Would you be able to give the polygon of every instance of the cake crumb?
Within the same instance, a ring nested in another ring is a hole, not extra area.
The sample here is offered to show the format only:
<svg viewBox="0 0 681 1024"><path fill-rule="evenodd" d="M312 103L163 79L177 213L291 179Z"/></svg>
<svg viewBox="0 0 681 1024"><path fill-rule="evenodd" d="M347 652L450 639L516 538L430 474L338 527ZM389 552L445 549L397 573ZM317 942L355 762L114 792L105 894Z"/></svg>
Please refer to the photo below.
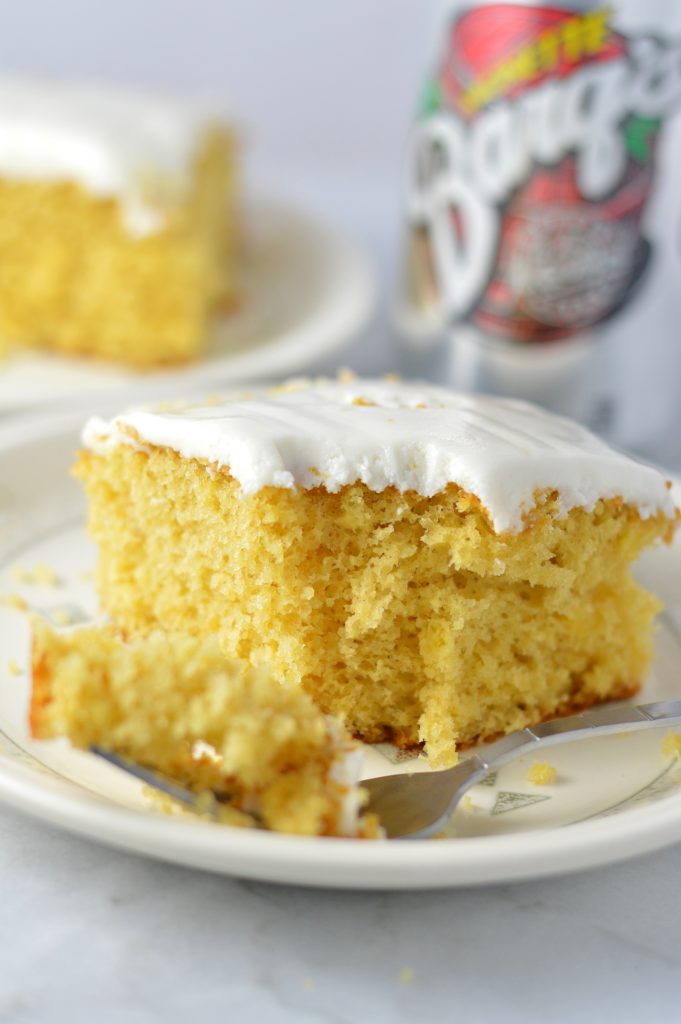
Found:
<svg viewBox="0 0 681 1024"><path fill-rule="evenodd" d="M62 626L65 626L71 624L72 618L68 611L61 609L57 609L52 614L52 618L55 624Z"/></svg>
<svg viewBox="0 0 681 1024"><path fill-rule="evenodd" d="M156 412L165 413L182 412L190 410L193 407L198 407L198 402L194 406L186 399L166 399L155 403L149 408Z"/></svg>
<svg viewBox="0 0 681 1024"><path fill-rule="evenodd" d="M289 394L307 390L311 387L311 382L310 378L304 377L292 378L280 384L275 385L268 389L268 394L275 395Z"/></svg>
<svg viewBox="0 0 681 1024"><path fill-rule="evenodd" d="M55 587L59 586L61 582L60 578L54 569L45 563L37 563L32 570L32 582L41 585Z"/></svg>
<svg viewBox="0 0 681 1024"><path fill-rule="evenodd" d="M392 372L384 375L382 379L388 383L392 383L396 384L401 382L401 377L397 372Z"/></svg>
<svg viewBox="0 0 681 1024"><path fill-rule="evenodd" d="M60 585L60 578L53 568L44 563L37 563L32 569L19 565L13 567L11 571L11 577L15 582L27 584L34 584L48 586L56 586Z"/></svg>
<svg viewBox="0 0 681 1024"><path fill-rule="evenodd" d="M303 989L308 992L311 992L315 990L315 984L314 979L308 977L303 979L302 984Z"/></svg>
<svg viewBox="0 0 681 1024"><path fill-rule="evenodd" d="M10 675L14 676L18 676L22 674L22 670L18 663L15 659L12 659L8 662L7 669Z"/></svg>
<svg viewBox="0 0 681 1024"><path fill-rule="evenodd" d="M156 809L161 813L165 815L174 815L181 814L184 808L168 794L149 784L143 784L142 789L143 795L154 804Z"/></svg>
<svg viewBox="0 0 681 1024"><path fill-rule="evenodd" d="M663 755L667 758L672 759L681 759L681 733L675 733L669 730L663 738L661 746Z"/></svg>
<svg viewBox="0 0 681 1024"><path fill-rule="evenodd" d="M536 785L549 785L555 782L557 773L555 768L549 762L535 762L530 769L527 775L527 781Z"/></svg>
<svg viewBox="0 0 681 1024"><path fill-rule="evenodd" d="M357 376L355 372L349 368L345 367L340 369L337 374L337 379L339 383L347 384L353 382Z"/></svg>
<svg viewBox="0 0 681 1024"><path fill-rule="evenodd" d="M19 583L29 583L33 581L32 573L25 566L17 565L11 569L10 574L12 581Z"/></svg>
<svg viewBox="0 0 681 1024"><path fill-rule="evenodd" d="M14 609L20 611L26 611L28 608L28 604L24 598L16 594L9 594L0 597L0 604Z"/></svg>
<svg viewBox="0 0 681 1024"><path fill-rule="evenodd" d="M464 811L470 811L474 810L474 804L472 798L469 794L466 794L461 801L460 806Z"/></svg>
<svg viewBox="0 0 681 1024"><path fill-rule="evenodd" d="M415 977L415 973L413 969L408 967L404 967L400 972L399 977L400 983L405 984L410 984L414 981Z"/></svg>

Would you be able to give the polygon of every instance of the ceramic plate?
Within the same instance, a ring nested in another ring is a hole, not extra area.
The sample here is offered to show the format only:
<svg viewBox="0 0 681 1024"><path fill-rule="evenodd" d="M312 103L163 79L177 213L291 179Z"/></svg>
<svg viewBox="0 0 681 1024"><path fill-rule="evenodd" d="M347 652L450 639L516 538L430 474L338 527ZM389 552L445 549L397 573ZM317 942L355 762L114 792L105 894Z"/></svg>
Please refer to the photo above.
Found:
<svg viewBox="0 0 681 1024"><path fill-rule="evenodd" d="M25 614L5 605L0 608L0 801L85 837L155 857L224 873L306 885L379 888L418 888L468 885L552 875L619 860L681 840L681 762L664 757L661 731L585 741L551 750L548 758L558 771L554 785L538 787L527 781L528 760L513 763L471 791L470 800L453 817L445 838L427 841L369 842L329 839L308 839L235 829L199 820L181 811L171 817L158 811L135 780L89 754L71 751L64 742L34 743L26 731L28 627ZM68 476L80 425L70 417L17 425L0 433L0 594L18 594L35 610L54 619L90 617L96 609L92 580L94 552L83 532L83 502L77 486ZM668 602L656 639L656 659L641 699L650 700L681 696L681 546L653 551L639 566L639 575ZM366 775L429 769L420 759L401 758L388 746L367 749ZM44 562L57 572L60 585L48 586L18 581L16 568L29 568Z"/></svg>
<svg viewBox="0 0 681 1024"><path fill-rule="evenodd" d="M209 388L220 383L271 377L295 372L341 347L365 325L373 305L374 281L366 259L350 242L311 217L283 203L265 199L253 204L247 219L249 235L243 277L243 302L240 310L222 320L204 357L196 365L142 374L87 360L29 353L15 355L0 364L0 413L57 403L101 401L124 391L127 397L196 388Z"/></svg>

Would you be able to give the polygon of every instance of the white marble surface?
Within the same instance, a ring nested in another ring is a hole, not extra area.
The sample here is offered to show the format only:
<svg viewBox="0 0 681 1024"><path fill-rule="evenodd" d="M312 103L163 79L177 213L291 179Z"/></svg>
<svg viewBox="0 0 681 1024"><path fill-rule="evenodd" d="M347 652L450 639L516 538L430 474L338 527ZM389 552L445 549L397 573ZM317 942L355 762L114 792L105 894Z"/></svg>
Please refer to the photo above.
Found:
<svg viewBox="0 0 681 1024"><path fill-rule="evenodd" d="M7 811L0 813L0 1021L60 1024L219 1021L386 1024L399 1021L526 1022L675 1021L681 972L680 928L676 895L681 859L678 847L635 862L564 879L470 891L369 894L307 890L229 880L143 860L75 839ZM414 972L412 981L401 980L404 971Z"/></svg>

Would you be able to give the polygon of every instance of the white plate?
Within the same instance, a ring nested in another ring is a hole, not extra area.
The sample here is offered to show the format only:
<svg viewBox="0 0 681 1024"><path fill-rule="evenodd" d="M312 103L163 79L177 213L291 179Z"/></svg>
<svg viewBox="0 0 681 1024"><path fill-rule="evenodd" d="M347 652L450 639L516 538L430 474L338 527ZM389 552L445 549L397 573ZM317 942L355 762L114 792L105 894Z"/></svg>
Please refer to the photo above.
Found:
<svg viewBox="0 0 681 1024"><path fill-rule="evenodd" d="M182 389L211 388L218 384L293 373L337 350L358 333L368 320L374 300L374 281L367 260L348 240L304 213L283 203L264 199L252 204L247 218L249 247L244 267L242 308L221 320L215 336L201 360L189 366L143 374L94 361L39 353L18 353L0 364L0 413L57 403L100 401L125 392L126 399Z"/></svg>
<svg viewBox="0 0 681 1024"><path fill-rule="evenodd" d="M198 820L187 814L169 817L157 811L134 780L91 755L72 751L62 742L36 743L28 739L25 721L29 680L9 672L8 661L14 658L25 670L28 660L28 628L25 615L5 606L0 611L0 801L90 838L163 859L234 875L320 886L388 888L419 888L476 884L551 875L619 860L681 840L681 762L664 759L661 732L583 742L549 752L559 777L552 787L537 787L527 782L528 761L504 767L496 779L471 791L473 808L457 810L449 831L455 837L425 842L375 842L298 838L229 828ZM18 593L45 615L65 608L92 614L96 605L89 577L95 554L82 532L83 500L67 471L77 444L78 423L62 417L48 422L19 424L0 433L0 593ZM641 697L647 700L681 695L681 545L655 551L640 564L641 575L668 603L658 635L654 670ZM367 775L427 768L421 761L394 760L391 747L367 750ZM59 588L16 583L11 567L32 565L46 561L63 580Z"/></svg>

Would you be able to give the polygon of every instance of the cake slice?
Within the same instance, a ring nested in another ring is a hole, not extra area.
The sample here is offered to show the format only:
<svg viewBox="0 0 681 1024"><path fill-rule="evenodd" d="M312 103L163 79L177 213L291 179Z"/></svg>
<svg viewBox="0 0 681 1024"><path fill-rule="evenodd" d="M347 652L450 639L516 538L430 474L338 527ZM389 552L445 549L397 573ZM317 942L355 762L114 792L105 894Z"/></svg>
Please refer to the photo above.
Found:
<svg viewBox="0 0 681 1024"><path fill-rule="evenodd" d="M207 405L166 410L143 409L88 424L76 470L89 498L89 530L99 549L98 584L103 608L127 631L138 634L161 628L218 637L225 651L255 664L266 662L278 679L304 687L323 711L335 715L359 738L410 747L423 744L433 765L451 765L457 749L600 701L630 696L638 690L650 664L653 617L661 605L632 578L630 565L648 545L671 539L678 515L663 475L612 450L582 427L521 402L460 394L425 385L357 380L353 382L304 382Z"/></svg>
<svg viewBox="0 0 681 1024"><path fill-rule="evenodd" d="M200 795L213 793L226 803L226 822L241 825L261 824L268 829L305 835L377 836L376 819L361 814L362 794L357 782L362 753L337 724L325 717L303 691L278 682L267 671L224 656L215 639L157 633L125 642L111 627L85 627L57 633L42 621L34 620L30 728L36 740L66 735L73 745L86 750L94 746L117 753L185 785Z"/></svg>
<svg viewBox="0 0 681 1024"><path fill-rule="evenodd" d="M0 348L33 347L112 360L142 368L182 362L198 357L218 310L235 302L237 230L234 134L215 115L185 103L91 87L0 79Z"/></svg>

